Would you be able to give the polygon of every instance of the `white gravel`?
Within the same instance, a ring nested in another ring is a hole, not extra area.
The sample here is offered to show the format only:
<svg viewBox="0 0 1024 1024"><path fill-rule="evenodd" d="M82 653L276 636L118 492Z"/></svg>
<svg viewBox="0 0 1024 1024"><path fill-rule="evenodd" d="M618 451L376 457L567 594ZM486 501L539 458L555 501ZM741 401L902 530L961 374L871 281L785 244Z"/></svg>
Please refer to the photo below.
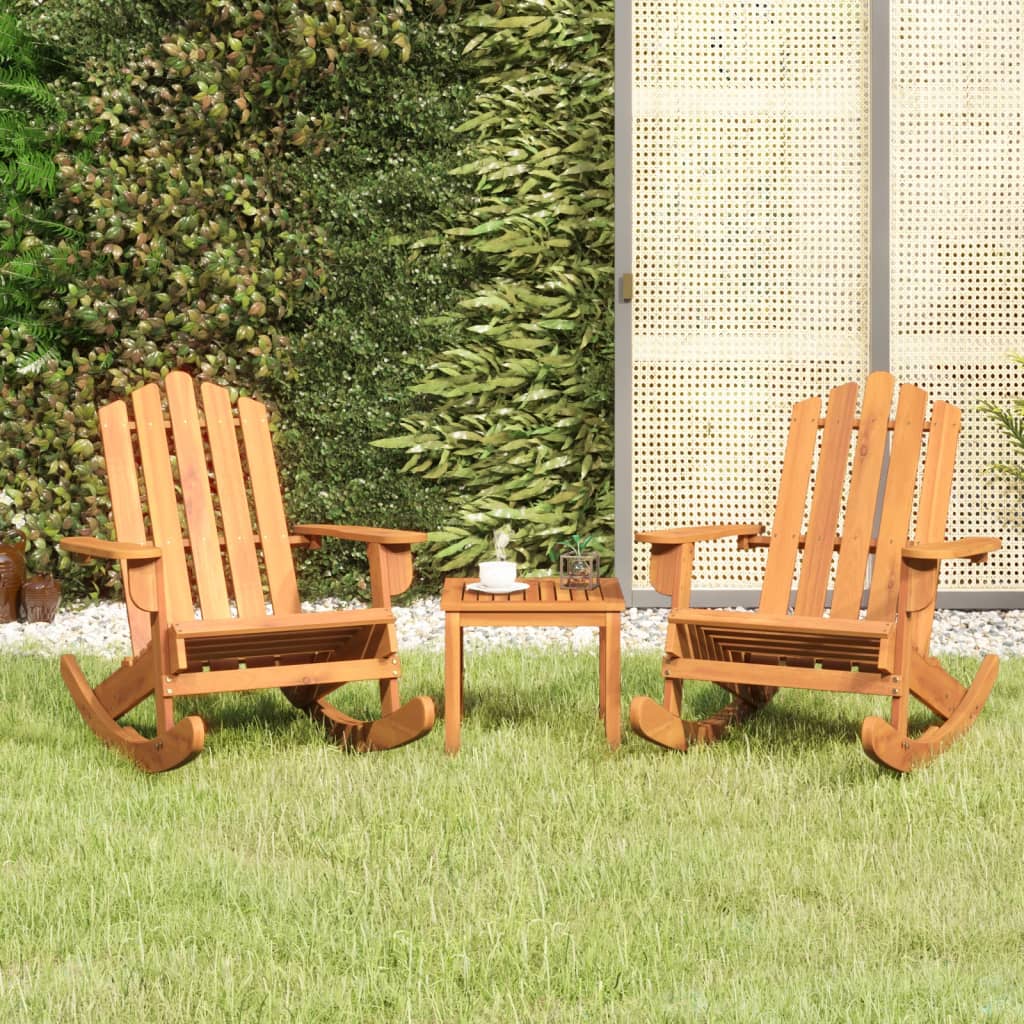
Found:
<svg viewBox="0 0 1024 1024"><path fill-rule="evenodd" d="M65 652L85 652L121 657L130 653L126 615L123 603L103 602L84 607L59 610L54 623L12 623L0 625L0 651L54 655ZM970 612L942 611L937 613L932 645L933 652L978 656L993 653L1003 656L1024 655L1024 610ZM591 628L563 629L475 629L467 630L466 644L470 649L494 646L560 645L574 650L596 644L597 631ZM443 650L444 618L436 599L419 601L407 607L395 607L400 649L420 648ZM623 616L622 642L624 651L659 650L664 642L666 609L629 609ZM303 607L308 610L346 607L338 601L329 601Z"/></svg>

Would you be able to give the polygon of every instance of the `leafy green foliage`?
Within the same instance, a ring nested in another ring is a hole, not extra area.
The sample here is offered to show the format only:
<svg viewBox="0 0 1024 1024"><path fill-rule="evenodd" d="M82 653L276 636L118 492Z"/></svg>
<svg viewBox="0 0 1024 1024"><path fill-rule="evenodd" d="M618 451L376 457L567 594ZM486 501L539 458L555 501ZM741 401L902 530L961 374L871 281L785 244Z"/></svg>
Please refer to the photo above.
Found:
<svg viewBox="0 0 1024 1024"><path fill-rule="evenodd" d="M51 60L64 65L65 72L74 77L77 70L93 60L109 61L111 65L118 68L147 48L158 46L164 36L180 32L187 23L203 16L204 0L42 0L9 0L13 12L36 37L47 41Z"/></svg>
<svg viewBox="0 0 1024 1024"><path fill-rule="evenodd" d="M180 365L245 390L268 391L294 380L291 341L314 319L327 291L331 244L312 198L288 163L320 155L344 127L329 106L317 107L317 92L333 79L362 74L372 57L398 64L410 56L406 1L389 7L310 0L294 3L210 0L196 9L203 17L121 62L99 57L60 83L68 110L51 215L61 231L61 261L69 281L33 303L40 322L52 330L20 350L8 344L2 358L0 493L10 515L47 549L59 534L85 530L109 536L93 406ZM107 585L107 568L97 567L76 578L93 587ZM17 253L21 270L34 265L35 253ZM63 558L64 579L82 571Z"/></svg>
<svg viewBox="0 0 1024 1024"><path fill-rule="evenodd" d="M437 326L457 339L439 353L415 391L426 398L427 408L403 419L404 434L376 442L382 447L406 452L405 472L445 487L458 505L453 524L433 533L432 561L441 571L466 567L488 553L492 530L503 522L514 527L519 559L545 566L551 540L576 533L595 535L595 548L607 553L611 528L613 344L612 308L613 6L605 0L582 2L524 0L511 15L477 12L465 19L472 36L465 48L466 59L481 77L471 115L459 128L471 158L453 172L472 182L479 201L472 213L420 245L425 252L436 245L460 244L480 257L486 271L458 306L437 319Z"/></svg>
<svg viewBox="0 0 1024 1024"><path fill-rule="evenodd" d="M1019 483L1024 483L1024 398L1019 398L1014 400L1008 410L991 402L982 403L980 409L999 425L1014 452L1021 457L1022 462L998 462L991 467L994 471ZM1013 360L1024 367L1024 356L1013 355Z"/></svg>
<svg viewBox="0 0 1024 1024"><path fill-rule="evenodd" d="M112 536L102 462L97 439L96 382L101 373L94 353L84 357L74 354L68 359L46 363L33 374L6 373L0 383L0 524L26 528L30 543L27 559L34 570L54 567L57 542L61 536L82 531L105 537ZM65 593L79 593L97 588L107 575L107 566L85 564L63 559L61 567Z"/></svg>
<svg viewBox="0 0 1024 1024"><path fill-rule="evenodd" d="M282 424L279 446L291 514L296 520L359 523L421 529L438 528L448 517L448 494L434 483L401 475L402 453L371 447L374 439L395 431L420 400L410 391L439 345L438 331L430 319L450 307L452 294L467 289L477 266L474 254L453 246L410 254L409 242L430 229L441 216L458 221L473 201L467 183L449 173L463 158L451 128L465 118L473 84L461 70L459 40L447 25L413 17L408 23L413 57L404 65L370 63L358 77L334 78L306 97L310 108L339 111L336 132L320 154L297 154L288 164L288 175L309 197L329 241L322 311L294 341L290 355L296 378L276 395ZM365 585L365 557L359 546L331 544L302 558L303 593Z"/></svg>
<svg viewBox="0 0 1024 1024"><path fill-rule="evenodd" d="M74 234L46 216L46 204L55 189L56 169L54 156L60 141L58 125L62 111L50 86L43 78L45 64L38 45L10 14L0 12L0 369L10 354L23 368L38 358L38 347L50 352L57 336L53 326L46 323L41 311L61 284L60 256Z"/></svg>
<svg viewBox="0 0 1024 1024"><path fill-rule="evenodd" d="M96 65L75 92L78 112L69 134L84 140L98 121L105 128L95 161L86 164L66 156L61 162L64 221L83 234L79 281L65 293L65 327L88 332L98 343L117 344L120 386L144 372L175 364L234 381L287 377L288 328L321 298L325 275L320 256L327 241L305 196L290 189L279 168L290 150L321 148L331 127L330 117L311 117L302 110L306 88L335 72L347 52L387 56L389 43L401 50L406 45L400 9L343 8L338 4L219 3L210 0L205 7L212 31L167 38L160 53L147 53L121 71Z"/></svg>

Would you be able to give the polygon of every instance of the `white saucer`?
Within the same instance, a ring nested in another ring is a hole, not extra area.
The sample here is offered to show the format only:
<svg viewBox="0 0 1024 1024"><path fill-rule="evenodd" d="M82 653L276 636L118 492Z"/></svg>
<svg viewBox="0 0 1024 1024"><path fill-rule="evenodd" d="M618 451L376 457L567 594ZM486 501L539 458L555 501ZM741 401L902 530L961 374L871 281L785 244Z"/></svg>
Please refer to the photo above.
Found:
<svg viewBox="0 0 1024 1024"><path fill-rule="evenodd" d="M529 584L524 582L516 582L507 586L499 587L494 587L478 582L467 584L466 589L472 591L488 594L497 595L516 593L529 589Z"/></svg>

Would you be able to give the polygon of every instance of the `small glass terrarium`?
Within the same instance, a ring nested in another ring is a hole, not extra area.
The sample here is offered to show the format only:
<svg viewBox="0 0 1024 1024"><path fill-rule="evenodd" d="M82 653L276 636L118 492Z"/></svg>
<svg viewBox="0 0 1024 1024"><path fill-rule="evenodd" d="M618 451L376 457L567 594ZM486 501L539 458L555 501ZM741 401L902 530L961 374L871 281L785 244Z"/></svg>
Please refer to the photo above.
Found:
<svg viewBox="0 0 1024 1024"><path fill-rule="evenodd" d="M589 550L590 538L582 538L578 535L574 535L571 542L567 542L562 545L559 557L559 587L571 590L587 590L597 588L599 584L600 570L600 555Z"/></svg>

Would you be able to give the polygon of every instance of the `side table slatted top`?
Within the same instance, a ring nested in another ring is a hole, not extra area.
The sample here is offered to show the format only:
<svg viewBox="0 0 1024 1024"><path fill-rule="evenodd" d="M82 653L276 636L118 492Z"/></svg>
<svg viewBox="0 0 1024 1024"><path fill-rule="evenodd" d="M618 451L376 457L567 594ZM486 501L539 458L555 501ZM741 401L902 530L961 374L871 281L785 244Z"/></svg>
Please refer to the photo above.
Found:
<svg viewBox="0 0 1024 1024"><path fill-rule="evenodd" d="M476 578L452 578L445 581L441 602L442 611L474 610L484 605L501 605L526 606L532 611L563 612L570 605L596 612L624 611L625 603L618 579L600 578L598 587L590 590L570 590L559 586L557 576L517 580L528 585L528 589L508 594L495 594L466 589L468 585L478 583Z"/></svg>
<svg viewBox="0 0 1024 1024"><path fill-rule="evenodd" d="M463 630L470 627L494 626L503 627L597 627L599 634L599 665L600 671L599 716L604 719L607 739L613 750L621 743L620 678L620 625L625 603L619 582L612 578L600 578L598 587L588 590L572 590L558 586L558 579L545 577L516 581L527 584L527 589L507 594L484 593L468 587L480 581L472 578L451 578L444 582L440 606L445 615L445 750L452 755L459 750L460 738L464 671Z"/></svg>

